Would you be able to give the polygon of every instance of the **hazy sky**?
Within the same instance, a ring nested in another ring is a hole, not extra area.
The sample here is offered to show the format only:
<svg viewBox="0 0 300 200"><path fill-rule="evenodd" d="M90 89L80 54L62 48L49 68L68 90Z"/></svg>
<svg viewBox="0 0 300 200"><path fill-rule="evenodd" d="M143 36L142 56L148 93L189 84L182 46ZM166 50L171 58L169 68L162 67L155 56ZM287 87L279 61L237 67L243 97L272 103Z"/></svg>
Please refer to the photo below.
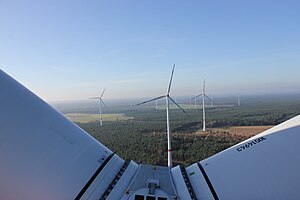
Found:
<svg viewBox="0 0 300 200"><path fill-rule="evenodd" d="M165 93L173 64L176 64L172 94L176 96L183 95L191 95L200 93L203 79L207 80L207 93L212 94L236 94L286 92L300 92L300 1L252 0L199 0L195 1L157 0L97 0L93 1L33 0L0 0L0 68L28 87L47 101L58 100L84 99L88 97L98 95L106 86L107 90L106 98L154 97Z"/></svg>

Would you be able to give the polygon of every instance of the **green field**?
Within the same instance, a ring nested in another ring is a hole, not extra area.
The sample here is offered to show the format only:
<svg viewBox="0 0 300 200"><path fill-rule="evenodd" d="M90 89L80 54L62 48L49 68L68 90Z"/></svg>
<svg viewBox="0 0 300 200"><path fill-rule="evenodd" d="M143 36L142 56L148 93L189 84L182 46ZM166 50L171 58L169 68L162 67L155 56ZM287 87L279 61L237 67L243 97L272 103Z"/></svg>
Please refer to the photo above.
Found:
<svg viewBox="0 0 300 200"><path fill-rule="evenodd" d="M75 122L84 123L94 122L99 121L99 114L95 114L79 113L69 113L65 115L67 118ZM133 119L133 117L129 117L124 114L120 113L118 114L103 114L102 116L102 120L105 121L121 121Z"/></svg>

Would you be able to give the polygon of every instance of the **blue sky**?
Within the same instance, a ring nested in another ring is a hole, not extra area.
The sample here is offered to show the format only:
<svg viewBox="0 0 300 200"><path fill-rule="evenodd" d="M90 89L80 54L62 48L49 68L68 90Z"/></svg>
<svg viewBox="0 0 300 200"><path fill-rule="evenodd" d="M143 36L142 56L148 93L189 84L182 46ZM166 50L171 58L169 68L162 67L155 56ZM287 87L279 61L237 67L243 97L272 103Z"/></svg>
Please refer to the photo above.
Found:
<svg viewBox="0 0 300 200"><path fill-rule="evenodd" d="M106 98L119 98L152 97L165 93L172 66L176 64L172 94L176 96L199 94L204 78L207 82L207 92L212 95L225 94L281 93L286 92L300 93L300 25L300 1L236 0L217 1L135 0L105 1L101 0L89 1L30 0L24 1L0 0L0 68L25 85L47 101L82 99L97 95L106 87L107 89Z"/></svg>

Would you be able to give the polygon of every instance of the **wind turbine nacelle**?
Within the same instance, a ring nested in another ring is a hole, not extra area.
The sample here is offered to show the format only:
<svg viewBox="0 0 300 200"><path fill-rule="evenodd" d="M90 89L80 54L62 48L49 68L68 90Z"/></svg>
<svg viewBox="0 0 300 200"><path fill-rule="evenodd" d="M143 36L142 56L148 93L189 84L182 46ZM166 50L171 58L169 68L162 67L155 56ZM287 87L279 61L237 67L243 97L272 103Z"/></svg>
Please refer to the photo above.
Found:
<svg viewBox="0 0 300 200"><path fill-rule="evenodd" d="M40 199L47 200L74 199L87 185L93 176L106 160L111 157L112 152L107 148L42 100L6 74L0 70L0 179L0 199ZM116 159L122 161L118 156Z"/></svg>
<svg viewBox="0 0 300 200"><path fill-rule="evenodd" d="M300 115L287 121L264 132L221 152L202 161L198 164L203 168L203 175L207 177L207 182L212 192L216 195L218 199L271 199L300 199L300 194L298 190L300 183L300 175L299 171L300 167L300 148L299 144L300 138ZM199 187L196 184L194 188Z"/></svg>

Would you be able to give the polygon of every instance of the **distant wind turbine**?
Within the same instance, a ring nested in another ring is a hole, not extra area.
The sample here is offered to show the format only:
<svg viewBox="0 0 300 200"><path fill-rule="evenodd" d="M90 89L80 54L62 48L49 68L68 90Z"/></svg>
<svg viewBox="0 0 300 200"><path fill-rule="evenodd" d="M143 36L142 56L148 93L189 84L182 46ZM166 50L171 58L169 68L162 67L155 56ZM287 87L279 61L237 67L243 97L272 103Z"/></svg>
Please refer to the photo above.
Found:
<svg viewBox="0 0 300 200"><path fill-rule="evenodd" d="M239 94L237 100L238 106L240 106L240 96Z"/></svg>
<svg viewBox="0 0 300 200"><path fill-rule="evenodd" d="M205 92L205 79L204 81L202 91L202 93L194 97L193 100L194 98L196 103L196 99L201 96L202 96L202 100L203 106L202 105L203 111L203 131L207 130L206 129L205 113L205 98L209 99L212 103L212 99L207 96Z"/></svg>
<svg viewBox="0 0 300 200"><path fill-rule="evenodd" d="M171 75L169 83L166 94L149 100L142 102L136 105L146 104L144 103L146 103L157 100L163 98L165 98L166 102L166 106L167 128L168 147L168 167L172 168L172 155L171 138L170 126L169 113L169 100L170 100L180 109L186 114L189 116L187 112L182 108L173 100L169 94L170 92L172 81L175 65L175 63L173 66Z"/></svg>
<svg viewBox="0 0 300 200"><path fill-rule="evenodd" d="M97 97L89 98L90 99L98 99L99 101L99 121L101 127L103 123L102 120L102 104L106 107L107 107L102 99L103 96L106 90L106 87L101 94L101 95Z"/></svg>

